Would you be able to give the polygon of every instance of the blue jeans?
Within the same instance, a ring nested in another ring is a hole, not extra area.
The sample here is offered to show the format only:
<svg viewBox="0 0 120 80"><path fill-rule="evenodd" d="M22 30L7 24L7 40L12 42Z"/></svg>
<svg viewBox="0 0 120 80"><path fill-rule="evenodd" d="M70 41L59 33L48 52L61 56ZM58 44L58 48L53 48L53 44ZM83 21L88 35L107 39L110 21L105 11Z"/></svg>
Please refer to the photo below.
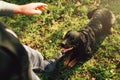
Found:
<svg viewBox="0 0 120 80"><path fill-rule="evenodd" d="M40 71L50 72L54 70L56 63L55 59L52 59L48 61L49 60L44 60L44 59L41 53L36 50L33 49L25 45L23 45L26 50L28 54L30 65L31 70L32 80L40 80L33 70L36 69L36 70L42 72Z"/></svg>

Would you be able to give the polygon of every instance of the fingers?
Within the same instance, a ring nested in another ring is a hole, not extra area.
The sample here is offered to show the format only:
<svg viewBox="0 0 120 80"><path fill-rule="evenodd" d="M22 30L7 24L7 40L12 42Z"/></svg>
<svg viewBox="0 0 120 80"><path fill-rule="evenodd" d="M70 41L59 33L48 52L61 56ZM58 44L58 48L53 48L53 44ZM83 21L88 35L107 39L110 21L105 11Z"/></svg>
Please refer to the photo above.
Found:
<svg viewBox="0 0 120 80"><path fill-rule="evenodd" d="M35 14L42 14L42 11L40 10L34 10L32 14L30 15Z"/></svg>
<svg viewBox="0 0 120 80"><path fill-rule="evenodd" d="M42 11L47 9L47 7L45 6L40 6L35 9L37 10L41 10Z"/></svg>
<svg viewBox="0 0 120 80"><path fill-rule="evenodd" d="M38 3L40 2L36 3L34 3L38 6L48 6L48 5L44 3Z"/></svg>
<svg viewBox="0 0 120 80"><path fill-rule="evenodd" d="M35 7L36 5L34 12L36 14L41 14L42 12L42 11L46 10L48 5L43 3L35 3Z"/></svg>
<svg viewBox="0 0 120 80"><path fill-rule="evenodd" d="M42 3L37 3L39 2L35 3L31 3L26 6L26 15L31 16L29 15L37 14L41 14L43 10L47 9L47 6L49 5ZM25 7L24 10L25 12Z"/></svg>
<svg viewBox="0 0 120 80"><path fill-rule="evenodd" d="M39 10L43 10L47 9L48 5L43 3L35 3L36 5L36 9Z"/></svg>

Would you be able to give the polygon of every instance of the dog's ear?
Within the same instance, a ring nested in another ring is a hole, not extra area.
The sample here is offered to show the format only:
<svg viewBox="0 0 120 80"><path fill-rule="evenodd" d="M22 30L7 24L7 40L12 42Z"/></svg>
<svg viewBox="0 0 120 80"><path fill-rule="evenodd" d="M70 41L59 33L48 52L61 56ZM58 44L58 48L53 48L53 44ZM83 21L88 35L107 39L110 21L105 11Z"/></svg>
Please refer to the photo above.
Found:
<svg viewBox="0 0 120 80"><path fill-rule="evenodd" d="M72 31L74 30L69 30L67 33L67 34L71 32Z"/></svg>
<svg viewBox="0 0 120 80"><path fill-rule="evenodd" d="M99 9L94 9L90 11L88 11L87 15L88 19L91 19L95 11Z"/></svg>
<svg viewBox="0 0 120 80"><path fill-rule="evenodd" d="M68 30L64 36L64 38L68 36L69 35L71 31L72 31L74 30L69 30L69 32Z"/></svg>

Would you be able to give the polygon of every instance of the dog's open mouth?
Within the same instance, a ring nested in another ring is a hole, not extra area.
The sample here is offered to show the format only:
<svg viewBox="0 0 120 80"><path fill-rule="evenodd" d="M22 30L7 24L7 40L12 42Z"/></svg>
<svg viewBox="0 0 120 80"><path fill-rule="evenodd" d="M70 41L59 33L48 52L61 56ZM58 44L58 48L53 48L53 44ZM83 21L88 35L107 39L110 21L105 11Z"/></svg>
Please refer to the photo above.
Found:
<svg viewBox="0 0 120 80"><path fill-rule="evenodd" d="M66 53L68 51L72 50L74 48L72 47L70 48L63 48L61 49L62 53Z"/></svg>

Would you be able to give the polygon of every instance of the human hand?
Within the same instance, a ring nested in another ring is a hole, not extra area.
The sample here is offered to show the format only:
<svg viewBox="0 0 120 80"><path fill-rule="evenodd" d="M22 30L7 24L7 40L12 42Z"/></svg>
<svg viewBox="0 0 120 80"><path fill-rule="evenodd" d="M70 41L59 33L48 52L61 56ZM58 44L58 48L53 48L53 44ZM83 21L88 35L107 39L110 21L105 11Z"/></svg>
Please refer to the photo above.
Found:
<svg viewBox="0 0 120 80"><path fill-rule="evenodd" d="M37 14L41 14L43 10L47 9L47 6L49 5L42 3L28 3L30 4L20 5L16 5L18 6L14 9L13 13L18 14L22 14L30 16L29 15Z"/></svg>

